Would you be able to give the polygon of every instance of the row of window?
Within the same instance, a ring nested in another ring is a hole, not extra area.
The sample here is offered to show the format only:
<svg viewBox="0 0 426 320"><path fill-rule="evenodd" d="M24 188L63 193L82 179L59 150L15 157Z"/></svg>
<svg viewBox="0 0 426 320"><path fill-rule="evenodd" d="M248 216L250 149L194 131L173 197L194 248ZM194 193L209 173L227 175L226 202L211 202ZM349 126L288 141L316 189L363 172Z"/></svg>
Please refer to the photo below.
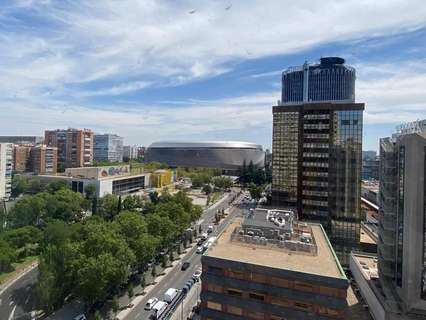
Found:
<svg viewBox="0 0 426 320"><path fill-rule="evenodd" d="M207 290L211 292L219 293L244 299L253 300L270 305L270 304L292 309L333 317L339 317L342 315L341 311L323 306L311 303L276 296L272 296L250 292L244 292L240 290L232 288L224 288L213 284L209 284ZM270 319L267 314L262 313L227 304L223 304L211 301L207 301L206 306L211 309L236 315L247 317L251 319Z"/></svg>
<svg viewBox="0 0 426 320"><path fill-rule="evenodd" d="M286 279L258 273L240 271L232 269L226 269L213 266L207 266L204 271L213 274L236 279L254 282L264 284L275 287L291 289L305 292L318 293L318 294L330 296L338 298L346 298L346 290L317 285L311 283L298 280L294 280Z"/></svg>

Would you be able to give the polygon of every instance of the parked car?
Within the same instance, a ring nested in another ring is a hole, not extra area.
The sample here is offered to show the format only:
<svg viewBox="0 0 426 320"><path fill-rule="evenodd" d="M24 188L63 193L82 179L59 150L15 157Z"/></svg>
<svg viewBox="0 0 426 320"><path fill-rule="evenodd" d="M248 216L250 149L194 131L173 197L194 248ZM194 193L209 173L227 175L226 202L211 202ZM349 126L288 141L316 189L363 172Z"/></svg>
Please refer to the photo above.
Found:
<svg viewBox="0 0 426 320"><path fill-rule="evenodd" d="M214 226L210 225L209 224L207 232L210 233L214 232L213 231L213 227Z"/></svg>
<svg viewBox="0 0 426 320"><path fill-rule="evenodd" d="M183 263L181 269L183 271L187 270L189 268L190 264L191 263L187 261Z"/></svg>
<svg viewBox="0 0 426 320"><path fill-rule="evenodd" d="M198 246L202 245L204 241L203 239L199 239L197 243Z"/></svg>
<svg viewBox="0 0 426 320"><path fill-rule="evenodd" d="M205 246L201 245L197 247L196 252L196 253L201 254L204 252L204 247Z"/></svg>
<svg viewBox="0 0 426 320"><path fill-rule="evenodd" d="M73 318L73 320L87 320L87 319L84 314L81 314Z"/></svg>
<svg viewBox="0 0 426 320"><path fill-rule="evenodd" d="M202 270L196 270L192 277L197 283L199 281L202 273Z"/></svg>
<svg viewBox="0 0 426 320"><path fill-rule="evenodd" d="M152 309L157 302L158 302L158 298L154 297L150 299L149 299L146 304L144 308L146 310L152 310Z"/></svg>

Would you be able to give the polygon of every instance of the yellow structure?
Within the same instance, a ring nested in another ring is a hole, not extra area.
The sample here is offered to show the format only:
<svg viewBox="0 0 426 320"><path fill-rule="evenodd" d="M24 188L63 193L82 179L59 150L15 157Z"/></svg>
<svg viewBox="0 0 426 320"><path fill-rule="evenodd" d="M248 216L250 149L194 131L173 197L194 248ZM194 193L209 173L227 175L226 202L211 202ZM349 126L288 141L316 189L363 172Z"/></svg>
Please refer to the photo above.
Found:
<svg viewBox="0 0 426 320"><path fill-rule="evenodd" d="M161 188L168 185L172 184L173 171L169 170L165 170L161 169L163 170L157 170L151 174L151 186L154 188Z"/></svg>

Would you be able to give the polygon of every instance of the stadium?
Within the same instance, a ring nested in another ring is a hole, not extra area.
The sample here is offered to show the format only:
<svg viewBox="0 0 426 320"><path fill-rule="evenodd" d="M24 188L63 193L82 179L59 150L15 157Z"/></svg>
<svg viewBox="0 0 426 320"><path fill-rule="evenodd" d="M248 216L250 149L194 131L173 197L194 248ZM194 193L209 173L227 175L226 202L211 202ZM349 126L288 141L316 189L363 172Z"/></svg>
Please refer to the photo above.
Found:
<svg viewBox="0 0 426 320"><path fill-rule="evenodd" d="M258 167L263 167L265 155L261 145L246 142L230 141L207 141L205 142L155 142L148 147L145 157L147 162L155 161L168 164L170 167L201 168L214 168L221 169L228 172L235 172L240 169L245 161L247 165L251 162Z"/></svg>

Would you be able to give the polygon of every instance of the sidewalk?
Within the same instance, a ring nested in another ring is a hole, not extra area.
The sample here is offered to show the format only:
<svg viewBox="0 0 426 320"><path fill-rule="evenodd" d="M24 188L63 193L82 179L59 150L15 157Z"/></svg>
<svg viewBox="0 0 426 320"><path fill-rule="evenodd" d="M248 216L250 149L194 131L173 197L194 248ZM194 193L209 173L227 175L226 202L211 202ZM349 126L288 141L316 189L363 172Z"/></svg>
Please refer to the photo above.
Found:
<svg viewBox="0 0 426 320"><path fill-rule="evenodd" d="M171 266L167 268L164 270L162 275L156 277L153 284L151 284L144 289L145 294L143 295L138 296L132 299L131 302L135 305L131 308L125 309L119 312L116 317L117 318L121 320L125 318L132 310L140 304L145 297L155 286L161 282L163 278L164 278L177 267L184 257L195 247L196 247L196 243L194 242L195 243L191 243L190 247L187 248L185 252L178 256L178 258L173 261Z"/></svg>

